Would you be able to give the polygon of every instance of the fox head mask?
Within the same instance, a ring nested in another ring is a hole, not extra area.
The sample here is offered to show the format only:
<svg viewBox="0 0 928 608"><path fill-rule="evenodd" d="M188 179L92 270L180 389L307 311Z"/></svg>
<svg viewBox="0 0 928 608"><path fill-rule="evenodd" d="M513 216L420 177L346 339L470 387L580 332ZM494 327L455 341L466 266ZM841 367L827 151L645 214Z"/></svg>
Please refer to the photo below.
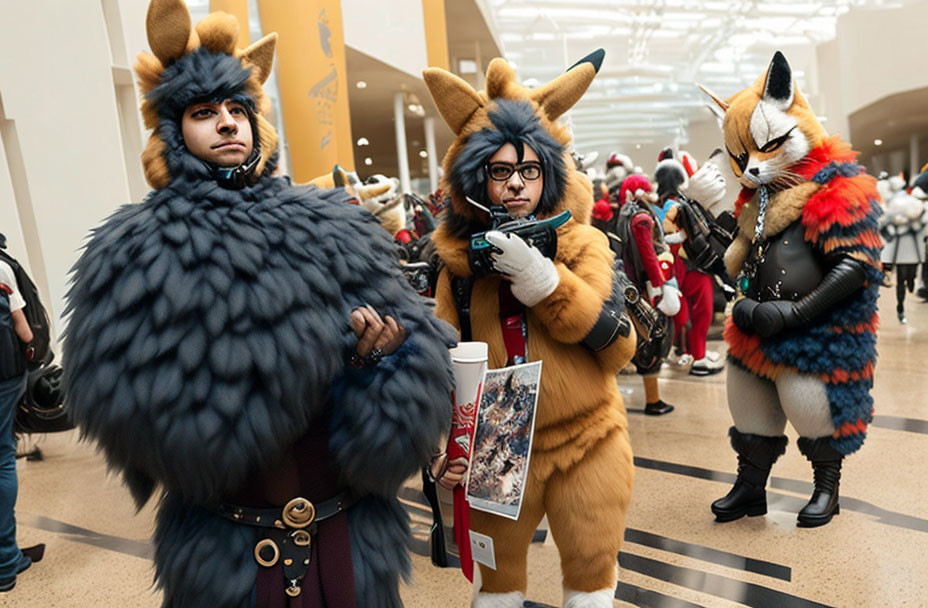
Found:
<svg viewBox="0 0 928 608"><path fill-rule="evenodd" d="M702 88L724 111L723 132L731 168L743 187L754 189L765 185L775 190L797 183L797 177L789 170L793 165L804 158L811 150L820 145L827 135L807 101L800 92L792 76L792 71L784 55L777 50L765 74L761 75L753 85L724 100L707 89Z"/></svg>

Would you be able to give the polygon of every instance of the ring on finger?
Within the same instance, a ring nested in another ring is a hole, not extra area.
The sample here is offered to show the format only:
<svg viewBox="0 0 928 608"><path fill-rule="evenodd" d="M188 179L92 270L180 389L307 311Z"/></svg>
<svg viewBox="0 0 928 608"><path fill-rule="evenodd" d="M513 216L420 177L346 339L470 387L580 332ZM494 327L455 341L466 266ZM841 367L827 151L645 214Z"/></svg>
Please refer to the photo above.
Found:
<svg viewBox="0 0 928 608"><path fill-rule="evenodd" d="M380 361L383 357L383 350L378 347L374 347L371 351L366 358L369 363L374 364Z"/></svg>

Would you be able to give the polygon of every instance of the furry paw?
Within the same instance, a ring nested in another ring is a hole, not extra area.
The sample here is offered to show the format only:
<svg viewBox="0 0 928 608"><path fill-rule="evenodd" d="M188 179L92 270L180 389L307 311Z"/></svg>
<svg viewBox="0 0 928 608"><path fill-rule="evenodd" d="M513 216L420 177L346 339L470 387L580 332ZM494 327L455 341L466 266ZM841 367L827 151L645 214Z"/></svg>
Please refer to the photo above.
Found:
<svg viewBox="0 0 928 608"><path fill-rule="evenodd" d="M584 592L567 589L564 590L564 608L612 608L614 605L614 598L615 592L614 588L607 588L592 592Z"/></svg>
<svg viewBox="0 0 928 608"><path fill-rule="evenodd" d="M522 608L524 601L524 595L520 592L516 591L508 593L491 593L479 592L474 599L471 608Z"/></svg>

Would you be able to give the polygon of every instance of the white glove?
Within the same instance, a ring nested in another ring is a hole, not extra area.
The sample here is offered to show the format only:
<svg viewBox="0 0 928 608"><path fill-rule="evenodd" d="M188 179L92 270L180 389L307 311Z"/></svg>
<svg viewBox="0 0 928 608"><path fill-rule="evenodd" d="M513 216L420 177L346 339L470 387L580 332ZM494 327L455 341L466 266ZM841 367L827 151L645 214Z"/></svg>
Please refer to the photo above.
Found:
<svg viewBox="0 0 928 608"><path fill-rule="evenodd" d="M683 230L679 230L676 232L672 233L665 236L665 243L669 245L677 244L681 243L686 240L686 234Z"/></svg>
<svg viewBox="0 0 928 608"><path fill-rule="evenodd" d="M689 178L688 184L682 189L682 193L688 198L697 201L708 209L715 205L725 196L726 188L725 180L718 166L712 162L707 162Z"/></svg>
<svg viewBox="0 0 928 608"><path fill-rule="evenodd" d="M488 231L486 235L486 240L503 252L491 254L495 270L507 276L511 281L511 291L516 298L528 307L533 306L551 294L558 286L559 276L553 262L542 254L536 247L528 245L522 238L514 234L504 234L498 231Z"/></svg>
<svg viewBox="0 0 928 608"><path fill-rule="evenodd" d="M673 317L679 313L681 308L680 293L676 288L666 282L661 289L661 298L657 305L659 310L669 317Z"/></svg>

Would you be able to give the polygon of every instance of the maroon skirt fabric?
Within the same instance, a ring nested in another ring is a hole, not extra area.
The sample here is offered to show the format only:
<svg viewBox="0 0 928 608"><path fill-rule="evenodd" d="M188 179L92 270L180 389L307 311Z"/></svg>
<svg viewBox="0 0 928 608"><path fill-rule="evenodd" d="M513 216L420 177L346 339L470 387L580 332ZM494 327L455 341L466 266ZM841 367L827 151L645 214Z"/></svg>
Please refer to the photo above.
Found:
<svg viewBox="0 0 928 608"><path fill-rule="evenodd" d="M284 592L289 583L284 579L282 562L278 561L272 568L258 567L256 608L356 608L355 591L347 512L342 512L317 524L317 531L312 540L310 564L303 580L299 597L291 598ZM335 496L341 489L338 484L338 474L328 447L328 435L325 422L320 421L275 465L255 475L233 501L237 505L262 508L281 507L295 497L300 496L318 504ZM255 528L256 543L261 536L259 528Z"/></svg>

